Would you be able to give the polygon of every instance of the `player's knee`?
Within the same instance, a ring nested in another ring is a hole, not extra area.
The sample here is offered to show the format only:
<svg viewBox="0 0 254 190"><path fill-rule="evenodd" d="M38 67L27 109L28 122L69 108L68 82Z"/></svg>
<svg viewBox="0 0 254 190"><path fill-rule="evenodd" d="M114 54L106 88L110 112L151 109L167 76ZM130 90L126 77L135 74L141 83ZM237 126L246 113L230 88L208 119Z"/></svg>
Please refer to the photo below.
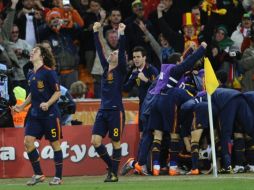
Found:
<svg viewBox="0 0 254 190"><path fill-rule="evenodd" d="M54 151L58 151L61 150L60 142L59 141L55 141L50 143Z"/></svg>
<svg viewBox="0 0 254 190"><path fill-rule="evenodd" d="M198 129L191 132L191 142L199 142L202 134L203 133L203 129Z"/></svg>
<svg viewBox="0 0 254 190"><path fill-rule="evenodd" d="M28 151L34 148L34 139L33 138L25 137L24 142L25 149Z"/></svg>
<svg viewBox="0 0 254 190"><path fill-rule="evenodd" d="M154 139L159 140L161 141L162 139L163 132L158 130L155 130L154 133Z"/></svg>
<svg viewBox="0 0 254 190"><path fill-rule="evenodd" d="M91 143L94 147L99 147L101 144L101 138L100 138L96 136L92 136Z"/></svg>
<svg viewBox="0 0 254 190"><path fill-rule="evenodd" d="M121 145L120 141L112 141L113 148L115 149L119 149L121 146Z"/></svg>

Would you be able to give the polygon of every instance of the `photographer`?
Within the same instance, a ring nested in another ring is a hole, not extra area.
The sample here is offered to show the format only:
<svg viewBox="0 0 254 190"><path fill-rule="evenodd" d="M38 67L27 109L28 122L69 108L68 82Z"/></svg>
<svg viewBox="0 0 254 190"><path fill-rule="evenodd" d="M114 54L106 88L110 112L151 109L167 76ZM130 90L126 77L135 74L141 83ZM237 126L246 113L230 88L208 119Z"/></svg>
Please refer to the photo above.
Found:
<svg viewBox="0 0 254 190"><path fill-rule="evenodd" d="M11 40L10 47L12 48L15 53L15 54L18 59L18 65L13 67L13 85L14 87L19 86L27 90L27 84L26 77L23 70L23 67L28 63L29 59L30 52L32 48L26 41L19 38L19 29L17 25L13 25L12 31L11 34Z"/></svg>
<svg viewBox="0 0 254 190"><path fill-rule="evenodd" d="M14 127L13 120L10 107L11 106L16 104L16 100L14 94L12 90L13 89L10 78L8 75L12 72L9 69L8 71L6 65L0 64L0 128Z"/></svg>
<svg viewBox="0 0 254 190"><path fill-rule="evenodd" d="M75 102L74 102L72 97L66 88L62 86L60 86L61 95L57 103L59 107L61 115L61 120L60 118L61 124L62 126L69 125L70 125L71 121L71 114L74 114L76 110L76 106Z"/></svg>

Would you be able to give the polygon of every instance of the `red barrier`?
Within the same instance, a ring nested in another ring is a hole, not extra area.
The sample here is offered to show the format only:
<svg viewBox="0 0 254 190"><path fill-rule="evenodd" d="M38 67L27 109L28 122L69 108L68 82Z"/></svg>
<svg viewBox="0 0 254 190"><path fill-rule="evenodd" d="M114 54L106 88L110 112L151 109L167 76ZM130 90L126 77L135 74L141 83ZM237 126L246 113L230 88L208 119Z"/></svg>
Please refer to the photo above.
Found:
<svg viewBox="0 0 254 190"><path fill-rule="evenodd" d="M98 111L100 104L100 100L96 99L96 100L91 99L90 101L88 98L88 100L81 102L77 102L76 104L77 106L75 114L72 115L72 119L75 120L81 121L82 123L82 125L93 125L95 121L97 111ZM139 101L136 99L123 99L123 102L125 110L125 123L128 124L137 124L138 113L139 107Z"/></svg>
<svg viewBox="0 0 254 190"><path fill-rule="evenodd" d="M64 138L62 141L61 146L63 150L64 164L63 175L66 176L95 175L101 175L106 173L106 166L98 156L90 142L92 126L69 126L67 127L63 127L63 132ZM29 177L33 174L32 169L26 155L24 152L23 140L24 136L24 129L22 128L15 129L9 128L5 129L0 129L0 178L23 177ZM138 134L138 127L135 125L126 125L124 131L122 140L122 158L121 165L130 157L135 157L137 150L139 137ZM36 143L41 157L41 164L43 171L46 176L53 176L54 173L53 149L49 146L47 141L43 140ZM110 155L112 155L112 145L109 141L109 139L105 139L105 143Z"/></svg>

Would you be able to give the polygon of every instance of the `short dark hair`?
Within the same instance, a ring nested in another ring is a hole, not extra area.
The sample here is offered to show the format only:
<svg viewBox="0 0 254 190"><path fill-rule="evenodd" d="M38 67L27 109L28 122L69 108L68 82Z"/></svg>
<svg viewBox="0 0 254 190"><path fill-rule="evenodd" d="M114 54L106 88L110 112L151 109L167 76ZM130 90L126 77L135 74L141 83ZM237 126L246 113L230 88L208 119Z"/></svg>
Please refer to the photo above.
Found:
<svg viewBox="0 0 254 190"><path fill-rule="evenodd" d="M172 53L172 54L168 56L168 58L167 63L170 64L176 64L176 63L181 61L181 54L179 53Z"/></svg>
<svg viewBox="0 0 254 190"><path fill-rule="evenodd" d="M198 5L196 5L192 7L191 10L198 9L200 9Z"/></svg>
<svg viewBox="0 0 254 190"><path fill-rule="evenodd" d="M141 53L143 57L147 55L147 53L144 47L140 46L135 46L137 47L134 47L132 52L134 53L135 52L141 52Z"/></svg>
<svg viewBox="0 0 254 190"><path fill-rule="evenodd" d="M122 15L121 10L118 8L112 8L109 13L109 15L111 15L113 11L117 11L120 12L121 16Z"/></svg>
<svg viewBox="0 0 254 190"><path fill-rule="evenodd" d="M110 29L108 30L107 30L105 34L105 38L107 39L110 33L114 33L118 34L116 30Z"/></svg>
<svg viewBox="0 0 254 190"><path fill-rule="evenodd" d="M100 0L89 0L89 6L92 1L101 5L102 5L102 1Z"/></svg>

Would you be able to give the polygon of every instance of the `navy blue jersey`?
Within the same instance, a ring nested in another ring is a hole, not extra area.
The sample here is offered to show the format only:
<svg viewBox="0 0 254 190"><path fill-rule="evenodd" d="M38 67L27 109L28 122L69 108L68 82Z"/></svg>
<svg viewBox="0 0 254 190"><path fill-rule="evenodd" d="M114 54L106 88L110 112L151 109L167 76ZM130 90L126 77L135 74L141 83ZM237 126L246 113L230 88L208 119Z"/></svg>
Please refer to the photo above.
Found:
<svg viewBox="0 0 254 190"><path fill-rule="evenodd" d="M212 103L215 104L216 107L220 110L222 110L230 100L236 97L241 95L241 93L239 91L231 89L221 88L217 88L213 94L212 95Z"/></svg>
<svg viewBox="0 0 254 190"><path fill-rule="evenodd" d="M125 42L125 37L124 35L120 35L119 44L118 63L117 67L110 71L109 70L109 64L104 55L101 43L100 42L98 36L98 32L95 32L94 35L95 44L98 55L102 66L104 71L102 76L101 83L101 102L100 109L104 109L106 110L110 109L117 110L123 110L122 97L122 88L126 71L126 65L125 50L124 46Z"/></svg>
<svg viewBox="0 0 254 190"><path fill-rule="evenodd" d="M244 97L247 102L247 103L253 111L254 109L254 91L251 91L243 93Z"/></svg>
<svg viewBox="0 0 254 190"><path fill-rule="evenodd" d="M155 79L158 74L158 70L153 66L149 64L146 64L146 65L141 72L142 72L149 81L147 82L145 82L139 79L138 76L138 75L140 71L136 70L138 71L133 72L127 82L124 86L124 91L129 91L135 86L133 85L137 85L139 92L139 96L140 104L141 106L143 102L149 88L152 83Z"/></svg>
<svg viewBox="0 0 254 190"><path fill-rule="evenodd" d="M31 96L31 108L30 115L33 117L39 118L58 117L59 115L59 110L56 102L50 106L48 110L44 111L40 108L40 104L49 100L56 91L60 91L59 83L56 72L53 70L44 65L43 65L35 72L31 71L28 75L28 81L29 89Z"/></svg>

